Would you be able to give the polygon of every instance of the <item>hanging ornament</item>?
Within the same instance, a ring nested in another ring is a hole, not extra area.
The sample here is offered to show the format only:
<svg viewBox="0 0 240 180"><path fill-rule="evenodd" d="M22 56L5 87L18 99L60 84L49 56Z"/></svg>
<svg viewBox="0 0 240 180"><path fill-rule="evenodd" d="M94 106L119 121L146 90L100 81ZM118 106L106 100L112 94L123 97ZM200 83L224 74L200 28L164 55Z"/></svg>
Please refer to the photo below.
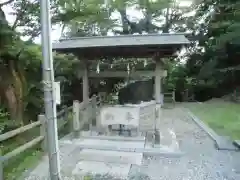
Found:
<svg viewBox="0 0 240 180"><path fill-rule="evenodd" d="M147 60L145 58L144 63L144 67L148 66L147 65Z"/></svg>
<svg viewBox="0 0 240 180"><path fill-rule="evenodd" d="M96 72L99 74L100 70L100 66L98 61Z"/></svg>
<svg viewBox="0 0 240 180"><path fill-rule="evenodd" d="M128 62L127 69L128 75L130 71L130 69L129 64Z"/></svg>

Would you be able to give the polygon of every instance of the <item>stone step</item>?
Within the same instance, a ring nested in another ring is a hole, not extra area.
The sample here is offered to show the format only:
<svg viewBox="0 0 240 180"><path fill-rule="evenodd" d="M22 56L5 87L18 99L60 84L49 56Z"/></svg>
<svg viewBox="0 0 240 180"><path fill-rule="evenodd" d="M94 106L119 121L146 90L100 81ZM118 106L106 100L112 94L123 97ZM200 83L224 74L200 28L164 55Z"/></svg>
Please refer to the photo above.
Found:
<svg viewBox="0 0 240 180"><path fill-rule="evenodd" d="M139 141L143 142L145 141L145 137L143 136L132 137L118 136L114 136L98 135L81 135L82 138L87 139L95 139L104 140L119 141Z"/></svg>
<svg viewBox="0 0 240 180"><path fill-rule="evenodd" d="M117 141L113 140L99 139L91 139L85 138L87 139L82 138L84 139L77 139L73 140L73 144L80 145L91 145L98 146L103 148L106 147L116 149L126 148L130 148L134 149L137 148L144 148L145 141Z"/></svg>
<svg viewBox="0 0 240 180"><path fill-rule="evenodd" d="M106 150L85 149L84 149L81 151L80 152L80 160L89 161L93 161L109 163L113 163L130 164L141 165L142 163L143 153L129 152L112 151Z"/></svg>
<svg viewBox="0 0 240 180"><path fill-rule="evenodd" d="M86 161L80 161L76 166L74 170L72 171L72 175L76 177L83 176L87 174L100 175L106 175L106 174L113 177L123 179L127 178L131 167L131 164L127 164L109 163L100 162ZM106 179L113 179L110 177L106 177Z"/></svg>
<svg viewBox="0 0 240 180"><path fill-rule="evenodd" d="M178 150L179 151L172 151L171 149L167 148L156 147L156 148L149 147L139 148L120 148L103 146L95 145L78 145L77 143L73 143L73 142L69 140L70 141L64 140L66 141L61 141L58 143L62 144L66 144L64 145L70 144L68 145L73 145L77 148L82 149L90 149L99 150L110 151L127 152L132 152L143 153L144 155L151 156L156 156L173 157L180 157L185 154L184 153Z"/></svg>

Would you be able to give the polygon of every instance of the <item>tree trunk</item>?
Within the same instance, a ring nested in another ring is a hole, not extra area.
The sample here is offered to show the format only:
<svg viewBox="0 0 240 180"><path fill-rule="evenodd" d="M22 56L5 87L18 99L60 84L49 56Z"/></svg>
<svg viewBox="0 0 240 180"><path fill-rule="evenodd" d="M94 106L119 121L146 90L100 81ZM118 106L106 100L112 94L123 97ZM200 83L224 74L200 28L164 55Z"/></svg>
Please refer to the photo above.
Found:
<svg viewBox="0 0 240 180"><path fill-rule="evenodd" d="M11 120L16 120L18 119L17 106L17 101L13 86L8 86L5 90L5 100L7 104L8 110L9 111ZM20 125L23 122L19 122Z"/></svg>
<svg viewBox="0 0 240 180"><path fill-rule="evenodd" d="M22 125L23 121L23 87L22 82L20 76L21 75L17 72L16 67L14 61L15 60L9 60L9 67L12 74L14 83L13 82L15 93L16 100L16 104L17 108L16 106L17 111L16 114L16 118L15 120L19 121Z"/></svg>

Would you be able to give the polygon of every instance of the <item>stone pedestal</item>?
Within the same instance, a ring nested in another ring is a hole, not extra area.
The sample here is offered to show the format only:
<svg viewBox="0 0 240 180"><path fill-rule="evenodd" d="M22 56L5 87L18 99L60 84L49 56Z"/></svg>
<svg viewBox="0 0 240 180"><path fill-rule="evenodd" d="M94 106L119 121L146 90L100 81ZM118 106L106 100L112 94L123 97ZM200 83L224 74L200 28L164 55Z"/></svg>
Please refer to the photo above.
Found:
<svg viewBox="0 0 240 180"><path fill-rule="evenodd" d="M115 131L114 132L118 131L120 135L126 134L126 131L129 136L142 134L141 133L143 132L154 131L156 127L156 105L155 101L151 101L135 105L131 104L123 105L117 105L109 107L104 107L101 111L100 116L96 119L98 119L97 125L103 127L107 128L111 131ZM158 108L157 114L159 114L160 109ZM100 128L103 129L105 128Z"/></svg>

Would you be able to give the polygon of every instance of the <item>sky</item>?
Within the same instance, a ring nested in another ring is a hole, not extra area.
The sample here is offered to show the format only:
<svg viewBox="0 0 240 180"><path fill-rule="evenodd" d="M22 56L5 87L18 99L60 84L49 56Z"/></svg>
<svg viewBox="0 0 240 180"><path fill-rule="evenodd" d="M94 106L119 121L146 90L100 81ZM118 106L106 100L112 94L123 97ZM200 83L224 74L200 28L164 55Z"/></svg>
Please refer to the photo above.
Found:
<svg viewBox="0 0 240 180"><path fill-rule="evenodd" d="M4 6L3 9L6 15L6 17L9 23L12 24L14 21L16 16L9 14L14 11L12 9L10 6ZM56 41L60 39L61 35L61 28L58 24L58 26L54 26L52 31L51 34L52 41ZM143 16L143 14L135 9L134 8L131 8L127 9L127 15L128 15L133 18L135 17L136 18L141 19ZM177 0L179 1L181 6L190 6L192 2L192 0ZM35 43L41 44L41 38L40 36L35 39ZM114 16L119 18L120 16L118 14L114 14ZM23 36L23 40L25 40L28 38L24 38ZM112 35L111 33L108 35Z"/></svg>

